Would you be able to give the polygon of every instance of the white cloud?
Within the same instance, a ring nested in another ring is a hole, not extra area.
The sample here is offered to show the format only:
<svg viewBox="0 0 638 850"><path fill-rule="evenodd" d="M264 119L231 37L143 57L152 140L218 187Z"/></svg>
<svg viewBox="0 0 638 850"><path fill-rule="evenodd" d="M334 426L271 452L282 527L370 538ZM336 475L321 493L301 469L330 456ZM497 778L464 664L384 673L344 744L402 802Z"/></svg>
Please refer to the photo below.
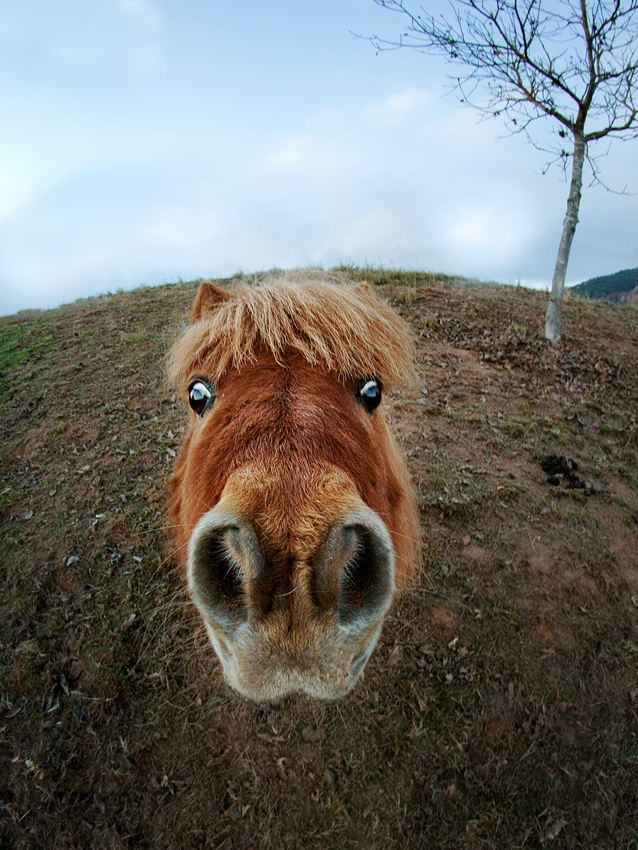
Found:
<svg viewBox="0 0 638 850"><path fill-rule="evenodd" d="M357 154L354 148L345 144L341 134L321 134L299 133L287 136L264 158L267 169L293 175L300 175L315 180L324 181L328 179L334 181L357 161Z"/></svg>
<svg viewBox="0 0 638 850"><path fill-rule="evenodd" d="M0 171L0 223L7 221L22 210L33 196L35 192L34 186L27 180L13 173L5 172Z"/></svg>
<svg viewBox="0 0 638 850"><path fill-rule="evenodd" d="M91 74L107 68L111 74L111 79L117 79L120 67L133 65L146 71L163 63L162 41L164 30L164 17L158 5L152 0L59 0L55 3L45 0L21 0L20 4L8 4L14 8L3 9L3 19L0 23L0 39L10 42L10 48L14 50L20 43L31 65L40 66L39 86L46 89L52 75L64 70L81 68ZM73 87L80 89L85 81L81 77L73 80ZM35 54L39 58L33 62Z"/></svg>
<svg viewBox="0 0 638 850"><path fill-rule="evenodd" d="M362 111L362 116L383 122L392 122L400 120L416 112L425 104L432 100L432 94L422 89L411 88L405 91L393 94L382 102L365 107Z"/></svg>
<svg viewBox="0 0 638 850"><path fill-rule="evenodd" d="M132 51L137 64L143 71L153 71L161 67L164 63L164 55L161 42L164 18L157 5L150 0L119 0L119 6L124 13L128 15L136 31Z"/></svg>
<svg viewBox="0 0 638 850"><path fill-rule="evenodd" d="M163 23L163 16L156 4L148 0L120 0L119 5L124 11L128 13L138 22L140 29L148 33L154 33L159 30Z"/></svg>
<svg viewBox="0 0 638 850"><path fill-rule="evenodd" d="M518 210L504 207L471 206L463 208L458 208L449 212L440 226L439 237L443 246L450 251L455 251L462 255L470 255L473 263L508 263L524 252L536 236L536 231L529 220Z"/></svg>
<svg viewBox="0 0 638 850"><path fill-rule="evenodd" d="M236 268L240 266L242 270L262 269L272 267L280 263L282 254L281 245L274 239L256 229L238 233L229 245L224 247L223 260L227 263L233 262L231 258L235 258Z"/></svg>
<svg viewBox="0 0 638 850"><path fill-rule="evenodd" d="M164 21L164 17L157 6L150 0L119 0L119 7L129 18L133 26L131 51L133 59L140 70L147 72L156 71L164 65L164 53L161 39Z"/></svg>
<svg viewBox="0 0 638 850"><path fill-rule="evenodd" d="M392 208L375 204L364 212L341 220L338 225L338 229L331 233L330 243L330 252L337 252L346 258L366 256L377 256L382 253L400 250L407 245L407 227L404 216Z"/></svg>
<svg viewBox="0 0 638 850"><path fill-rule="evenodd" d="M280 144L266 159L266 164L275 169L286 171L294 171L305 170L316 161L318 152L313 139L308 135L297 134L284 139Z"/></svg>
<svg viewBox="0 0 638 850"><path fill-rule="evenodd" d="M198 209L173 205L164 207L154 213L150 221L141 229L140 238L162 253L176 251L198 251L207 247L225 231L223 216L212 208Z"/></svg>

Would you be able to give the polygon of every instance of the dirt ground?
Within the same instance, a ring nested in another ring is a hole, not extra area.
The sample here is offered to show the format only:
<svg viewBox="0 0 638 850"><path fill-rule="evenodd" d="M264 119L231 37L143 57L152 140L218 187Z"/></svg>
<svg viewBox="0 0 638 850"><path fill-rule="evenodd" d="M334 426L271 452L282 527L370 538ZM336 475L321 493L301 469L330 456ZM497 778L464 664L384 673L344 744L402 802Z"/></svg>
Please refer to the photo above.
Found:
<svg viewBox="0 0 638 850"><path fill-rule="evenodd" d="M180 284L88 299L58 309L0 319L0 402L2 433L0 468L0 847L257 850L292 848L486 848L574 848L627 850L638 845L638 309L566 298L563 341L552 349L542 337L547 294L412 273L349 270L354 277L367 276L408 321L415 333L422 382L415 391L390 398L391 416L419 493L424 546L421 577L393 608L361 684L343 701L331 704L296 701L279 708L250 706L229 691L183 586L165 524L165 487L187 418L185 405L164 382L162 357L188 313L196 284Z"/></svg>

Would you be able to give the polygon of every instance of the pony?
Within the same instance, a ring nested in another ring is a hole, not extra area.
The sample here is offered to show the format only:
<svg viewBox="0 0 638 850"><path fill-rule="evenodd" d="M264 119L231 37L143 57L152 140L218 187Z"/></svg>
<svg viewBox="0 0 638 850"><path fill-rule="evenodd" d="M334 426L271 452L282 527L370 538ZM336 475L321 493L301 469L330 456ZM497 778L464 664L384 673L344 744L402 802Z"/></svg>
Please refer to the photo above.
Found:
<svg viewBox="0 0 638 850"><path fill-rule="evenodd" d="M190 406L190 423L170 480L170 518L191 594L231 689L259 704L294 695L328 700L345 696L357 682L375 646L391 603L415 573L420 549L419 517L415 495L404 460L388 424L383 395L387 390L416 380L408 325L366 285L291 274L231 291L202 281L192 307L191 324L169 352L169 373Z"/></svg>

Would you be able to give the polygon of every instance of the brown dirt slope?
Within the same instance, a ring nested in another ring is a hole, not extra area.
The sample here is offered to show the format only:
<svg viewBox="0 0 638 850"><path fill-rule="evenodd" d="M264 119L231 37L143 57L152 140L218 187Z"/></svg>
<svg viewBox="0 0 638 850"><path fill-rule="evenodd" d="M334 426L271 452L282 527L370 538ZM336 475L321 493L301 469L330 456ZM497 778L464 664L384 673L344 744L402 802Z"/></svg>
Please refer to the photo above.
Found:
<svg viewBox="0 0 638 850"><path fill-rule="evenodd" d="M40 314L26 313L0 320L1 469L0 720L0 847L8 848L212 848L234 850L297 848L609 848L638 848L638 310L571 298L565 304L564 340L553 349L541 338L546 295L520 289L484 286L427 275L350 270L353 276L367 276L409 321L415 332L422 380L418 391L391 399L392 417L419 491L425 557L420 579L394 608L361 686L339 704L294 703L278 709L250 707L228 691L182 585L164 530L165 483L186 421L185 410L163 383L162 356L189 308L196 285L176 285L91 299ZM540 464L551 453L577 463L565 465L552 486Z"/></svg>

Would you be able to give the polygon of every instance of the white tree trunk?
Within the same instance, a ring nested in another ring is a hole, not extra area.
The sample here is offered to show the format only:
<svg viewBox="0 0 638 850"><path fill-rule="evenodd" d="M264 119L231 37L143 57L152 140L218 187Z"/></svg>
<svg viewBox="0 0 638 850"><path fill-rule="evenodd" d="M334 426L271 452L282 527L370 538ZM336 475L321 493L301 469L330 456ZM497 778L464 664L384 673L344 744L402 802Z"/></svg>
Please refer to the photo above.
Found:
<svg viewBox="0 0 638 850"><path fill-rule="evenodd" d="M566 214L563 224L563 229L557 256L553 277L551 293L546 315L545 335L550 342L555 343L561 339L561 325L563 294L567 268L571 246L578 221L578 215L581 198L582 179L586 148L586 144L583 133L574 133L574 146L571 182Z"/></svg>

